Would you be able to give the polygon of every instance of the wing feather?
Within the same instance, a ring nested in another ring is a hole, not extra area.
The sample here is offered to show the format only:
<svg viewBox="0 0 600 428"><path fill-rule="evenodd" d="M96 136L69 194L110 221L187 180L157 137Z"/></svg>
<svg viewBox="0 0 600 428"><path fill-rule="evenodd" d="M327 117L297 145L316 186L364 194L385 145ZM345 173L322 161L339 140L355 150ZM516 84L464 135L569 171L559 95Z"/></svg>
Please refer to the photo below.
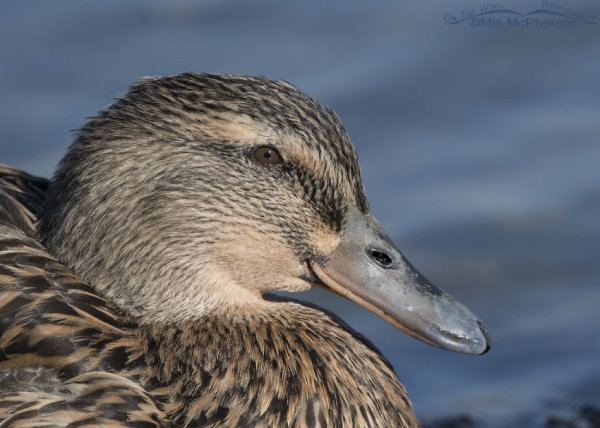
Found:
<svg viewBox="0 0 600 428"><path fill-rule="evenodd" d="M0 427L17 428L34 427L38 428L47 427L138 427L151 428L165 427L165 416L152 396L145 391L136 383L124 377L104 372L89 372L55 386L53 391L31 391L24 390L4 395L0 399Z"/></svg>
<svg viewBox="0 0 600 428"><path fill-rule="evenodd" d="M47 186L47 180L31 176L7 166L0 165L0 427L89 427L96 426L119 427L166 427L166 417L153 397L132 379L110 372L124 366L128 356L126 349L133 349L137 344L127 329L123 316L118 309L49 254L35 238L35 224L40 213Z"/></svg>

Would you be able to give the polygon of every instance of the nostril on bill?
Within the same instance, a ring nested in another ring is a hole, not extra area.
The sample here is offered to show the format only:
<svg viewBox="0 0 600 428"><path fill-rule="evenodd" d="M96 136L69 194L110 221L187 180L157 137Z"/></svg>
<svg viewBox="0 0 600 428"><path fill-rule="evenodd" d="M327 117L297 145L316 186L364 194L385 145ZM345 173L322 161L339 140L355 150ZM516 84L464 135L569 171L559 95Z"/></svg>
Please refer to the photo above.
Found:
<svg viewBox="0 0 600 428"><path fill-rule="evenodd" d="M370 257L380 266L384 268L390 268L393 264L393 259L387 254L386 253L376 249L370 249L369 252Z"/></svg>

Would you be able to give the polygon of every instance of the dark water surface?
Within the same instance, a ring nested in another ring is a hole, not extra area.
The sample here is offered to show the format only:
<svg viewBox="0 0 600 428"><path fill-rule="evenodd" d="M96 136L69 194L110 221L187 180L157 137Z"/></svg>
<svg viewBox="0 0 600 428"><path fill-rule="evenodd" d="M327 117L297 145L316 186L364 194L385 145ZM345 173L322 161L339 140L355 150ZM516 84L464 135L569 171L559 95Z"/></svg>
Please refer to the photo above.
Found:
<svg viewBox="0 0 600 428"><path fill-rule="evenodd" d="M309 297L341 314L353 327L367 335L393 363L423 421L468 413L479 427L537 427L572 416L584 405L600 406L600 22L600 4L596 1L517 1L488 4L471 1L278 2L274 1L127 1L79 2L56 0L49 2L5 2L0 8L0 161L49 177L72 139L69 131L79 127L137 77L193 71L258 74L292 82L338 113L357 147L372 210L408 258L433 281L480 315L491 329L494 341L491 352L480 357L451 354L414 341L356 305L318 290ZM544 27L544 21L572 22L571 16L579 19L574 27ZM485 8L497 11L454 24L466 13L477 15ZM527 18L540 19L540 26L510 20ZM567 17L540 12L524 16L537 10L565 13ZM523 15L498 12L500 6Z"/></svg>

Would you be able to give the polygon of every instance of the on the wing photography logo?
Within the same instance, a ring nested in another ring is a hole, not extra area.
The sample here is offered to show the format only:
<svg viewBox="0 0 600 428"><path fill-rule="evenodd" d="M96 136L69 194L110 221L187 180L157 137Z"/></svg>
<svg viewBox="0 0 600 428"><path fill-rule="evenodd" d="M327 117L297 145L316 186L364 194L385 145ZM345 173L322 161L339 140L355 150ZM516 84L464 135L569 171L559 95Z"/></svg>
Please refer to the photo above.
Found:
<svg viewBox="0 0 600 428"><path fill-rule="evenodd" d="M596 25L598 20L595 15L586 14L569 7L556 3L544 0L540 8L524 13L510 9L505 9L502 3L490 3L482 4L477 8L460 11L456 13L445 13L444 22L448 25L467 25L484 28L490 27L499 28L574 28L579 26Z"/></svg>

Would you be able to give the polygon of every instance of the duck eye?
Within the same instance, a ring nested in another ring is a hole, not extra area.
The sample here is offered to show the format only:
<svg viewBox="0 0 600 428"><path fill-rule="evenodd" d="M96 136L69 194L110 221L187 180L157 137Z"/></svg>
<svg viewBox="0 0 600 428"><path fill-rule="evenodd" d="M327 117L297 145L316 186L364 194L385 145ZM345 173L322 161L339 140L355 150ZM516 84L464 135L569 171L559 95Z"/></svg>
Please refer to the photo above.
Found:
<svg viewBox="0 0 600 428"><path fill-rule="evenodd" d="M254 151L254 155L255 159L262 163L271 165L280 163L281 159L279 155L276 150L271 147L266 146L262 146Z"/></svg>

